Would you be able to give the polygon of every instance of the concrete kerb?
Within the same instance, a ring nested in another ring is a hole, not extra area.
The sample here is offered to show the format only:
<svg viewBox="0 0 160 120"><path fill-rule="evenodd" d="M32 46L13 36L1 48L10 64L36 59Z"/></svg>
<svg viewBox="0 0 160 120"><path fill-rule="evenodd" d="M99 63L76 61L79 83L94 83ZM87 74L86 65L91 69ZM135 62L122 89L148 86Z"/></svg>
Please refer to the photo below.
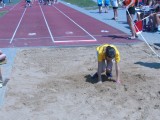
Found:
<svg viewBox="0 0 160 120"><path fill-rule="evenodd" d="M2 66L1 65L2 71L3 82L3 86L4 87L0 88L0 109L3 105L5 100L5 94L7 89L6 85L9 80L10 74L11 76L12 66L14 62L15 57L17 52L17 48L4 48L0 50L4 51L2 52L6 54L7 58L7 64L6 64Z"/></svg>

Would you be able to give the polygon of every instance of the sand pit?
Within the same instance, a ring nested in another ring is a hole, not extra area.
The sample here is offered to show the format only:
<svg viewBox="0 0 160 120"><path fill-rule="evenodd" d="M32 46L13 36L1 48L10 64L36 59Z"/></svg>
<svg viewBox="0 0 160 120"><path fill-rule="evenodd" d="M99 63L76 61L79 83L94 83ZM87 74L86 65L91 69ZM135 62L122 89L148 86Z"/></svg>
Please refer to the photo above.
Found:
<svg viewBox="0 0 160 120"><path fill-rule="evenodd" d="M117 84L112 81L106 80L105 76L103 76L103 84L97 84L96 81L90 78L90 74L94 73L97 69L96 52L96 46L90 47L55 48L40 48L24 49L18 52L12 69L11 80L8 82L6 94L5 103L1 109L0 116L1 120L160 120L160 61L149 49L144 43L134 45L119 45L117 46L121 54L120 71L121 84ZM160 50L156 48L156 52L160 53ZM115 77L115 72L112 73Z"/></svg>

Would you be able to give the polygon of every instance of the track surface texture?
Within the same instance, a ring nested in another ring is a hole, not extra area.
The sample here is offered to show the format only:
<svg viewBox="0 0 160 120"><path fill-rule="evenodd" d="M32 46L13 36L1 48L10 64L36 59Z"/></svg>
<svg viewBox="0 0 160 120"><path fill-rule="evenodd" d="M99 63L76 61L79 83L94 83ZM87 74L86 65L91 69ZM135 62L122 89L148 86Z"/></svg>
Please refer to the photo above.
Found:
<svg viewBox="0 0 160 120"><path fill-rule="evenodd" d="M4 16L0 18L0 22L3 26L0 27L0 48L20 47L24 47L47 46L77 46L93 45L107 43L118 44L139 42L139 40L127 40L127 34L110 26L87 15L65 5L61 3L55 4L51 6L41 5L36 0L31 7L24 7L25 3L22 1L14 7Z"/></svg>

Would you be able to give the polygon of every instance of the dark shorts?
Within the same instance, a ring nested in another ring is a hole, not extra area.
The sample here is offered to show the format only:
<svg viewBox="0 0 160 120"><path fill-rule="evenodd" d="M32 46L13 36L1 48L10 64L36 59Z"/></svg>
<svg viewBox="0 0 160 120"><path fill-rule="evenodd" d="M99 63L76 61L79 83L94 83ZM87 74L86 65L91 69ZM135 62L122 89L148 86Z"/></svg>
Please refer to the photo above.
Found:
<svg viewBox="0 0 160 120"><path fill-rule="evenodd" d="M136 13L135 8L133 5L133 7L129 7L128 10L127 15L128 13L128 12L133 15L135 15L135 11Z"/></svg>
<svg viewBox="0 0 160 120"><path fill-rule="evenodd" d="M31 3L31 1L30 0L26 0L27 3Z"/></svg>
<svg viewBox="0 0 160 120"><path fill-rule="evenodd" d="M113 7L113 9L118 9L118 7Z"/></svg>
<svg viewBox="0 0 160 120"><path fill-rule="evenodd" d="M104 4L104 6L109 6L109 4Z"/></svg>
<svg viewBox="0 0 160 120"><path fill-rule="evenodd" d="M102 6L102 4L98 4L98 6Z"/></svg>

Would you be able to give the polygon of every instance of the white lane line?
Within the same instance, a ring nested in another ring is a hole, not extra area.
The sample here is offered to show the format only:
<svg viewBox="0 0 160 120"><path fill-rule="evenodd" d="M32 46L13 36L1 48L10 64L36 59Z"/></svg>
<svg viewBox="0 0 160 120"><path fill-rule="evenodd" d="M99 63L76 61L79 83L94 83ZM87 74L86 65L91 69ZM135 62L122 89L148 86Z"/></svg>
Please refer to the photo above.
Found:
<svg viewBox="0 0 160 120"><path fill-rule="evenodd" d="M71 21L85 32L95 40L97 41L95 37L93 36L87 31L77 23L64 13L56 7L54 6L57 10L61 13Z"/></svg>
<svg viewBox="0 0 160 120"><path fill-rule="evenodd" d="M52 40L53 43L54 41L54 39L49 26L44 14L40 5L39 5L44 19L48 30Z"/></svg>
<svg viewBox="0 0 160 120"><path fill-rule="evenodd" d="M28 36L36 36L36 33L28 33Z"/></svg>
<svg viewBox="0 0 160 120"><path fill-rule="evenodd" d="M60 41L55 41L55 43L69 43L74 42L72 43L79 42L93 42L97 41L92 39L90 40L72 40Z"/></svg>
<svg viewBox="0 0 160 120"><path fill-rule="evenodd" d="M14 32L10 41L11 44L13 40L17 31L22 20L26 11L26 9L25 9L18 24Z"/></svg>
<svg viewBox="0 0 160 120"><path fill-rule="evenodd" d="M35 38L27 37L23 37L21 38L14 38L14 40L25 40L30 39L28 40L35 39L37 40L38 39L50 39L50 37L33 37ZM85 36L58 36L53 38L57 38L60 39L58 38L62 39L65 38L63 39L70 38L75 38L73 37L77 38L78 37L78 38L83 37L84 39ZM112 34L113 36L116 35L114 36L118 35L122 36L122 37L127 35L125 34ZM6 39L0 38L0 41L7 41L8 40L9 42L10 39ZM103 36L100 34L97 34L92 36L101 37ZM106 34L106 38L108 35L109 34ZM94 41L96 41L95 39Z"/></svg>
<svg viewBox="0 0 160 120"><path fill-rule="evenodd" d="M106 33L110 31L105 30L101 30L102 33Z"/></svg>

